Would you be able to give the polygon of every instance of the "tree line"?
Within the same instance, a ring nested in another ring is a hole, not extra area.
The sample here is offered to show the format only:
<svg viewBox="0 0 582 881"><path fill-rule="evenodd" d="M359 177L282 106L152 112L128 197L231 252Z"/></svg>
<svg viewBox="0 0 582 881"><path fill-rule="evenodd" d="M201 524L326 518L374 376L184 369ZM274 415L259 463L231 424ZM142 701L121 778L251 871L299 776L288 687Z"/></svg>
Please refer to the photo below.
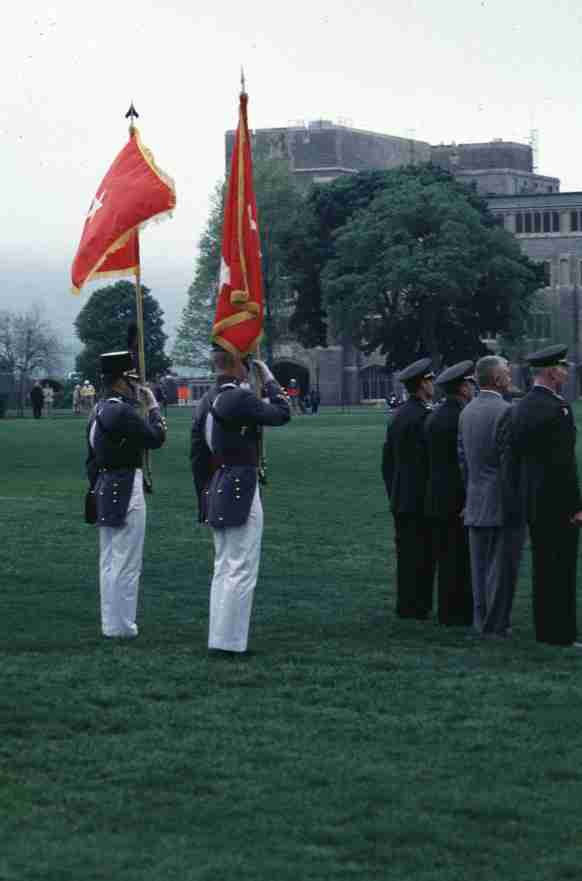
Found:
<svg viewBox="0 0 582 881"><path fill-rule="evenodd" d="M285 161L256 158L254 171L263 265L265 312L263 352L271 363L277 344L291 337L307 348L346 338L367 354L381 351L388 369L396 369L427 354L437 363L477 357L487 351L483 339L501 335L508 341L519 339L543 281L543 267L522 254L516 239L499 225L482 198L446 172L430 164L359 173L301 190ZM200 238L198 258L171 356L176 365L208 367L211 329L218 289L225 184L216 184L206 225ZM75 362L79 376L96 381L100 353L127 347L127 327L135 317L135 290L132 282L121 281L95 291L75 319L75 330L84 347ZM63 348L38 306L25 313L0 312L0 371L26 377L41 369L50 374L61 363ZM173 363L164 351L168 339L163 329L163 312L148 287L143 286L145 354L149 377L163 375Z"/></svg>
<svg viewBox="0 0 582 881"><path fill-rule="evenodd" d="M477 357L487 351L483 339L502 335L509 342L522 336L537 291L543 284L543 267L523 255L515 238L497 223L485 200L445 171L429 164L342 176L329 183L312 185L306 194L297 185L285 161L259 159L255 161L255 183L261 240L265 295L265 355L271 361L274 347L289 331L305 347L327 344L330 331L333 336L351 339L366 355L379 350L390 370L428 354L437 363ZM199 258L172 354L176 363L197 366L207 363L210 332L217 293L223 211L223 186L216 188L209 218L199 243Z"/></svg>

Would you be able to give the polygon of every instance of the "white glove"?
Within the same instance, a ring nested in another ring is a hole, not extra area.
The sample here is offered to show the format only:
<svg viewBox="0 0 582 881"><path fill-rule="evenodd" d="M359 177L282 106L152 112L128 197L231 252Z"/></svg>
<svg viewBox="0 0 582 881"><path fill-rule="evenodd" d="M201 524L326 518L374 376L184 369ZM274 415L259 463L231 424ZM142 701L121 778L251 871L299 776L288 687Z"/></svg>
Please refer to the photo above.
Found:
<svg viewBox="0 0 582 881"><path fill-rule="evenodd" d="M159 405L151 389L145 386L141 386L139 389L139 393L140 397L144 404L148 412L156 408L159 408Z"/></svg>
<svg viewBox="0 0 582 881"><path fill-rule="evenodd" d="M263 383L275 381L275 379L271 371L265 362L255 359L252 363L257 366L261 374Z"/></svg>

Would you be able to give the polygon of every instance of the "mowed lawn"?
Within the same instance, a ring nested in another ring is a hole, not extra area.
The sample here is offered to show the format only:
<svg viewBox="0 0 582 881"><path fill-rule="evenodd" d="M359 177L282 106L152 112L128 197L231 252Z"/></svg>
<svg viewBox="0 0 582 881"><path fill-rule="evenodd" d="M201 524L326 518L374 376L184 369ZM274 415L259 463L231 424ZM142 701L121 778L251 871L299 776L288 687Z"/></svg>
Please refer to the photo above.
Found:
<svg viewBox="0 0 582 881"><path fill-rule="evenodd" d="M101 640L98 627L97 534L82 522L84 421L66 414L43 420L0 420L2 479L0 486L0 881L333 881L337 879L392 879L402 881L555 881L582 878L582 652L536 645L532 634L528 554L522 567L511 641L483 641L467 638L467 631L395 619L392 527L379 469L386 417L379 409L297 417L290 426L267 432L270 484L265 495L266 529L249 658L209 659L206 648L211 541L209 533L197 525L188 458L190 411L172 410L167 448L154 454L155 494L150 500L137 641L119 644Z"/></svg>

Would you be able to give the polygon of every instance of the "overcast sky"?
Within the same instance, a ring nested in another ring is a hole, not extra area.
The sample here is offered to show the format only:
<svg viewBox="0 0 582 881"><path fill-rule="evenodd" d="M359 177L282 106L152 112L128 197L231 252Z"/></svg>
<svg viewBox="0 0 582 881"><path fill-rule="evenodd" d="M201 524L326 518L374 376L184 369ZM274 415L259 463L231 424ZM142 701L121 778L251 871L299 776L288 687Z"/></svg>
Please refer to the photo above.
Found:
<svg viewBox="0 0 582 881"><path fill-rule="evenodd" d="M88 286L78 299L69 294L70 266L89 204L104 173L127 139L126 111L132 99L140 115L138 126L144 142L177 185L177 206L173 219L146 229L142 236L143 279L163 306L170 332L178 319L194 269L197 241L205 224L211 191L224 170L224 131L236 126L240 69L244 65L249 96L249 121L252 128L279 126L298 120L342 119L355 127L437 143L483 141L498 138L528 142L532 128L539 129L539 172L561 178L561 190L582 190L582 115L579 109L582 57L582 4L573 0L553 0L551 5L522 0L299 0L289 4L214 0L199 12L196 0L121 0L90 3L79 0L19 0L11 6L2 23L0 128L2 187L0 242L0 308L25 309L31 302L43 303L63 334L74 339L71 321L96 285Z"/></svg>

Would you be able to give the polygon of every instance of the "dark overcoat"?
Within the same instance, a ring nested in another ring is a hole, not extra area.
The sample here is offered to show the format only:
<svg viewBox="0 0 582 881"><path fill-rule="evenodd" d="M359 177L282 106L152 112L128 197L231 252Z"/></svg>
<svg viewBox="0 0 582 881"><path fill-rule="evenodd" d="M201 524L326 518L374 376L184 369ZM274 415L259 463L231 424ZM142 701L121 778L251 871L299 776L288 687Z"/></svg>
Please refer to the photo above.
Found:
<svg viewBox="0 0 582 881"><path fill-rule="evenodd" d="M543 386L535 386L528 394L514 405L512 416L512 431L514 466L517 470L521 510L530 524L539 520L568 521L571 516L582 509L582 504L575 453L576 435L576 426L571 408L567 401Z"/></svg>
<svg viewBox="0 0 582 881"><path fill-rule="evenodd" d="M425 430L429 468L427 482L425 512L428 518L443 520L460 513L465 506L465 488L459 463L457 439L459 420L463 404L451 394L443 403L430 413L425 422Z"/></svg>
<svg viewBox="0 0 582 881"><path fill-rule="evenodd" d="M382 473L391 508L393 514L414 514L424 516L425 501L428 472L428 452L424 429L425 421L430 412L430 407L417 397L410 397L395 413L388 425L383 451L382 464Z"/></svg>

